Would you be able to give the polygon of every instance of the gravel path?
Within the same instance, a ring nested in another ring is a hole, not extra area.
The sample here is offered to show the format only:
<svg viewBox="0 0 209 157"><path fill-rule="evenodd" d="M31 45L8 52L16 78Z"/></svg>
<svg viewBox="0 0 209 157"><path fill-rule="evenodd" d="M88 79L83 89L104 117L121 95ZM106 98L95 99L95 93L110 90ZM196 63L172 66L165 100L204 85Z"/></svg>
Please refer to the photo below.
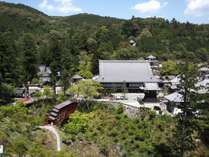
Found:
<svg viewBox="0 0 209 157"><path fill-rule="evenodd" d="M57 151L61 151L61 139L59 134L55 127L51 125L47 125L43 126L40 126L39 128L47 130L52 133L54 137L55 137L57 142L56 141L57 145Z"/></svg>

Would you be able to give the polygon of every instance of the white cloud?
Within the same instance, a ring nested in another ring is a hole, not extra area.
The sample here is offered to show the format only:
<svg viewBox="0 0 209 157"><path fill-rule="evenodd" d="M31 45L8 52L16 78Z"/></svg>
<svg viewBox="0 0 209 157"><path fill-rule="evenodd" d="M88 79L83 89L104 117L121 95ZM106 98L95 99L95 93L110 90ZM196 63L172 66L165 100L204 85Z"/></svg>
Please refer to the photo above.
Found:
<svg viewBox="0 0 209 157"><path fill-rule="evenodd" d="M135 10L141 13L151 13L159 11L160 9L166 6L167 6L168 2L166 2L162 3L157 0L149 0L148 2L140 3L136 4L133 8Z"/></svg>
<svg viewBox="0 0 209 157"><path fill-rule="evenodd" d="M40 8L48 12L53 13L59 13L64 14L73 13L77 13L82 12L82 9L74 5L73 6L72 0L41 0L43 1L39 4L39 8Z"/></svg>
<svg viewBox="0 0 209 157"><path fill-rule="evenodd" d="M196 17L200 16L209 15L209 0L187 0L187 6L184 12L186 16L187 15L189 15L198 16Z"/></svg>

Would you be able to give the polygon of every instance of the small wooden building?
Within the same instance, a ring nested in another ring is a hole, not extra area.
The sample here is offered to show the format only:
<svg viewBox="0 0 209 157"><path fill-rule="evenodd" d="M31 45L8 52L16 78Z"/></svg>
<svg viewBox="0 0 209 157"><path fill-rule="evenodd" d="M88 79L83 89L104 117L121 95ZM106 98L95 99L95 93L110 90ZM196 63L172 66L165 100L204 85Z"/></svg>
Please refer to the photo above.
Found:
<svg viewBox="0 0 209 157"><path fill-rule="evenodd" d="M38 75L39 79L40 80L42 84L46 84L50 82L51 81L50 76L52 72L51 71L50 67L49 67L45 65L40 65L39 67L39 71L37 75Z"/></svg>
<svg viewBox="0 0 209 157"><path fill-rule="evenodd" d="M84 79L84 78L77 74L75 75L71 78L72 83L74 83Z"/></svg>
<svg viewBox="0 0 209 157"><path fill-rule="evenodd" d="M54 106L54 108L53 109L49 111L47 121L48 124L53 124L58 125L62 124L62 122L68 119L70 114L74 112L75 111L77 106L77 102L73 102L68 100L69 101L66 101L58 105Z"/></svg>
<svg viewBox="0 0 209 157"><path fill-rule="evenodd" d="M175 92L173 93L168 95L164 97L164 100L163 100L167 107L168 112L175 114L176 110L175 112L175 108L177 110L180 105L183 105L184 101L184 99L183 95L177 92Z"/></svg>

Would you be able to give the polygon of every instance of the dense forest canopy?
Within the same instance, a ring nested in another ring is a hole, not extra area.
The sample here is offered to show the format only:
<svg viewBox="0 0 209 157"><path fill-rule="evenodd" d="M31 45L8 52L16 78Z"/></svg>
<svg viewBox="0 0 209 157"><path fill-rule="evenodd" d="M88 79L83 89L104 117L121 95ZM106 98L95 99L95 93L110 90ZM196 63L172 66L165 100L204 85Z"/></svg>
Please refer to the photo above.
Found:
<svg viewBox="0 0 209 157"><path fill-rule="evenodd" d="M65 84L66 79L76 73L80 73L85 79L98 73L98 59L137 59L151 54L156 55L159 59L164 61L169 60L180 60L187 57L196 62L201 61L207 61L209 57L209 25L199 25L188 23L180 23L174 19L170 21L160 18L155 17L151 18L141 18L133 17L129 20L120 19L89 14L81 14L64 17L50 17L39 11L27 6L20 4L13 4L4 2L0 2L0 76L0 87L5 91L0 95L7 95L7 90L10 94L14 87L17 87L32 81L37 75L38 66L42 64L49 66L52 70L52 84L55 85L57 81L61 80ZM130 41L135 42L136 46L131 45ZM62 73L60 77L56 76L58 72Z"/></svg>

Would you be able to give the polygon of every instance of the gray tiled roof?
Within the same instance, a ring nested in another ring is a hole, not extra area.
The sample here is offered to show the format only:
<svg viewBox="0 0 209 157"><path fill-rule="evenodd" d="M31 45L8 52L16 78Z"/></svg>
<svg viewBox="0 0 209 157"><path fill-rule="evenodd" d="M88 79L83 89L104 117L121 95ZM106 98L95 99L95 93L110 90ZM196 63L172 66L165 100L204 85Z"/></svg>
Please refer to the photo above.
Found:
<svg viewBox="0 0 209 157"><path fill-rule="evenodd" d="M74 79L83 79L83 77L79 76L81 75L76 74L71 78Z"/></svg>
<svg viewBox="0 0 209 157"><path fill-rule="evenodd" d="M112 83L127 82L159 82L159 80L155 78L152 72L149 62L142 60L100 60L99 63L99 68L100 74L98 80L100 82L104 82L102 83L108 82Z"/></svg>
<svg viewBox="0 0 209 157"><path fill-rule="evenodd" d="M183 95L177 92L176 92L174 93L173 93L164 97L165 99L171 102L174 102L179 103L184 102L184 100Z"/></svg>
<svg viewBox="0 0 209 157"><path fill-rule="evenodd" d="M161 90L158 85L157 83L145 83L145 87L144 90L151 91L160 91Z"/></svg>
<svg viewBox="0 0 209 157"><path fill-rule="evenodd" d="M152 55L150 55L146 58L149 59L156 59L156 57Z"/></svg>

